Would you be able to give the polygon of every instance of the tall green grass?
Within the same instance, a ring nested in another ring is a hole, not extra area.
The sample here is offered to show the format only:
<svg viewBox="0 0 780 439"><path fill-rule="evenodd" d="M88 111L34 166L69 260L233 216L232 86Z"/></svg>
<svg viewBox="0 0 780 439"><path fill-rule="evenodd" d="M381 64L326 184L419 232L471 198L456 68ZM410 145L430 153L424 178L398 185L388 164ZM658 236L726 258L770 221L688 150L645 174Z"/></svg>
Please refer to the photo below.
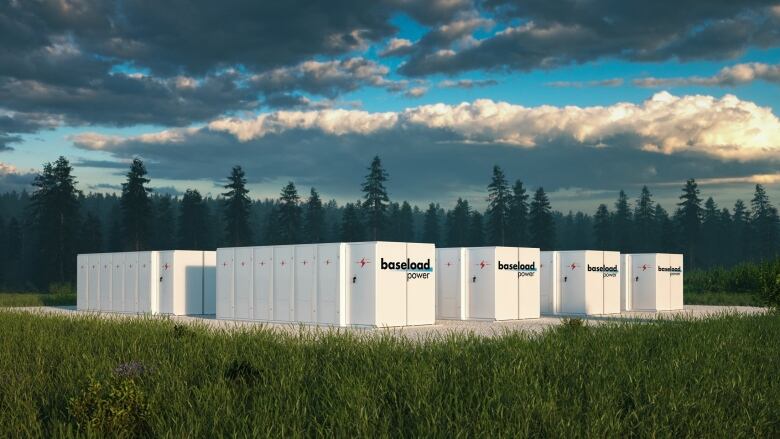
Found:
<svg viewBox="0 0 780 439"><path fill-rule="evenodd" d="M92 317L47 317L0 310L0 436L97 436L242 437L360 436L501 437L534 436L779 437L780 426L780 319L777 315L727 316L701 321L674 320L640 324L624 323L599 328L568 324L535 337L515 332L491 340L462 335L418 342L387 336L363 337L349 333L284 335L261 329L226 332L183 326L164 320L111 321Z"/></svg>
<svg viewBox="0 0 780 439"><path fill-rule="evenodd" d="M780 306L780 258L772 261L758 262L746 262L730 268L716 267L704 270L690 270L685 273L684 284L684 291L686 303L729 305L742 304ZM745 295L741 300L737 295Z"/></svg>
<svg viewBox="0 0 780 439"><path fill-rule="evenodd" d="M39 306L61 306L76 305L77 298L75 293L61 293L57 294L45 293L0 293L0 307L16 307Z"/></svg>

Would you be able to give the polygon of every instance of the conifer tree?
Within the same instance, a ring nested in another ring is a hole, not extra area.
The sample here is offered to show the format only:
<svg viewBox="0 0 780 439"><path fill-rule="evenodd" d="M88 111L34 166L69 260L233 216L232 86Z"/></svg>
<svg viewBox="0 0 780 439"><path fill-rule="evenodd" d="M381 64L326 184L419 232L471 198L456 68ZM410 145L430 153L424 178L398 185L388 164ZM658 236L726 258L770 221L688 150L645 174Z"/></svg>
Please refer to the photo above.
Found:
<svg viewBox="0 0 780 439"><path fill-rule="evenodd" d="M505 175L499 166L494 166L492 178L491 182L488 186L488 207L487 211L488 227L488 242L493 245L497 245L502 246L507 244L507 232L510 215L511 193Z"/></svg>
<svg viewBox="0 0 780 439"><path fill-rule="evenodd" d="M414 240L414 220L411 206L407 201L403 201L400 208L398 218L398 226L399 234L397 238L400 242L410 242Z"/></svg>
<svg viewBox="0 0 780 439"><path fill-rule="evenodd" d="M102 252L103 246L103 240L102 225L98 217L93 212L88 212L82 224L79 241L79 253L98 253Z"/></svg>
<svg viewBox="0 0 780 439"><path fill-rule="evenodd" d="M683 192L679 199L681 200L678 204L678 210L675 215L679 230L680 243L684 254L686 267L693 268L697 266L698 260L698 247L700 236L702 209L698 186L694 179L689 179L683 188Z"/></svg>
<svg viewBox="0 0 780 439"><path fill-rule="evenodd" d="M613 230L616 250L623 252L629 252L633 251L632 234L632 224L631 211L627 196L623 190L620 190L615 206L615 211L613 217Z"/></svg>
<svg viewBox="0 0 780 439"><path fill-rule="evenodd" d="M177 234L176 227L176 217L173 197L168 195L156 197L154 204L154 213L155 211L153 230L152 236L154 237L151 248L157 250L169 250L176 247L176 238Z"/></svg>
<svg viewBox="0 0 780 439"><path fill-rule="evenodd" d="M455 207L451 211L447 213L446 224L447 233L446 235L448 246L455 247L467 246L469 241L470 215L470 208L469 203L465 200L458 198Z"/></svg>
<svg viewBox="0 0 780 439"><path fill-rule="evenodd" d="M325 214L322 202L318 193L314 188L311 188L309 197L305 206L304 230L306 243L319 243L324 242L326 228L325 221Z"/></svg>
<svg viewBox="0 0 780 439"><path fill-rule="evenodd" d="M380 158L375 156L369 168L369 174L365 176L365 181L362 186L364 194L364 201L361 206L365 212L369 239L375 241L380 238L380 233L383 229L386 219L386 212L389 201L388 195L384 185L388 178L388 174L382 167Z"/></svg>
<svg viewBox="0 0 780 439"><path fill-rule="evenodd" d="M509 245L516 246L523 246L527 244L528 240L528 202L529 196L521 181L518 179L513 187L513 192L511 197L508 227Z"/></svg>
<svg viewBox="0 0 780 439"><path fill-rule="evenodd" d="M656 251L670 253L679 251L679 246L677 242L676 231L674 223L669 217L668 213L660 204L656 204L654 213L655 225L653 233L656 238L657 247Z"/></svg>
<svg viewBox="0 0 780 439"><path fill-rule="evenodd" d="M778 249L778 237L780 222L776 208L772 206L763 186L758 183L755 187L754 197L751 201L751 222L755 252L760 259L765 260L776 257Z"/></svg>
<svg viewBox="0 0 780 439"><path fill-rule="evenodd" d="M422 242L438 244L440 243L440 233L439 206L431 202L426 210L424 220Z"/></svg>
<svg viewBox="0 0 780 439"><path fill-rule="evenodd" d="M179 247L183 250L206 250L206 237L208 234L208 210L200 193L196 190L192 190L188 189L183 196L179 206L180 210L178 229L179 233Z"/></svg>
<svg viewBox="0 0 780 439"><path fill-rule="evenodd" d="M302 216L299 196L296 188L293 182L289 182L282 190L276 212L276 232L278 236L279 243L284 244L295 244L300 243L301 239Z"/></svg>
<svg viewBox="0 0 780 439"><path fill-rule="evenodd" d="M539 187L535 193L529 209L529 228L532 247L538 247L543 250L549 250L553 248L556 241L555 226L552 215L551 207L547 196L542 187Z"/></svg>
<svg viewBox="0 0 780 439"><path fill-rule="evenodd" d="M225 197L223 205L223 217L225 225L225 242L230 246L236 247L249 245L252 241L252 237L250 223L250 211L251 203L246 186L247 181L245 177L245 173L241 166L234 166L228 178L228 183L222 187L228 190L221 195Z"/></svg>
<svg viewBox="0 0 780 439"><path fill-rule="evenodd" d="M360 208L354 203L347 203L344 207L342 217L340 233L341 233L341 240L345 242L358 242L364 239L363 227L360 215Z"/></svg>
<svg viewBox="0 0 780 439"><path fill-rule="evenodd" d="M127 240L127 248L132 251L147 250L149 242L152 205L149 195L153 190L145 186L151 181L146 177L147 171L142 159L135 158L131 164L126 183L122 183L122 194L120 203L122 211L122 224L124 233Z"/></svg>
<svg viewBox="0 0 780 439"><path fill-rule="evenodd" d="M652 252L654 246L656 246L653 235L649 232L655 227L655 220L654 216L655 210L651 194L647 186L643 186L639 197L637 201L634 213L634 251L641 252Z"/></svg>
<svg viewBox="0 0 780 439"><path fill-rule="evenodd" d="M33 182L35 189L30 199L31 203L33 225L38 237L38 246L44 275L37 280L45 282L39 286L48 286L48 282L69 282L74 280L79 218L79 206L78 197L80 193L75 186L77 182L72 173L73 169L67 159L61 156L53 163L46 163Z"/></svg>
<svg viewBox="0 0 780 439"><path fill-rule="evenodd" d="M738 199L735 203L732 216L732 224L735 243L735 261L742 261L750 259L751 253L751 222L750 213L742 200Z"/></svg>
<svg viewBox="0 0 780 439"><path fill-rule="evenodd" d="M485 245L483 215L479 212L475 210L470 213L469 240L468 246L478 247Z"/></svg>
<svg viewBox="0 0 780 439"><path fill-rule="evenodd" d="M721 217L719 208L711 196L705 202L702 214L702 242L700 243L701 253L700 261L701 265L706 267L714 264L719 254L718 250L722 241L725 237L721 235Z"/></svg>

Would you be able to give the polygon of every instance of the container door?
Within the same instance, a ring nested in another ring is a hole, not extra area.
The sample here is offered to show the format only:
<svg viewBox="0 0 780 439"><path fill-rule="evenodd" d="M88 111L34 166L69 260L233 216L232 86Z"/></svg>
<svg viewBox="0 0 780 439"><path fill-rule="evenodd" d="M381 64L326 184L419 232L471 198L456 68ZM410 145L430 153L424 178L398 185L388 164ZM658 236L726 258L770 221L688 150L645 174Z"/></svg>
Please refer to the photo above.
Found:
<svg viewBox="0 0 780 439"><path fill-rule="evenodd" d="M438 318L445 319L461 319L461 302L462 288L461 281L462 277L461 266L461 248L444 248L442 249L436 249L436 277L437 299L436 309Z"/></svg>
<svg viewBox="0 0 780 439"><path fill-rule="evenodd" d="M347 252L348 256L347 279L349 302L349 323L355 325L376 325L376 272L378 271L376 265L380 262L375 259L376 252L375 243L363 243L361 244L348 244ZM398 294L405 294L405 290ZM393 286L398 289L398 284Z"/></svg>
<svg viewBox="0 0 780 439"><path fill-rule="evenodd" d="M480 319L495 319L495 313L496 305L495 300L496 294L495 273L496 269L495 262L495 252L494 248L466 248L468 255L468 276L466 280L468 284L469 308L468 312L469 318Z"/></svg>
<svg viewBox="0 0 780 439"><path fill-rule="evenodd" d="M344 287L343 282L341 254L342 244L322 244L317 246L317 258L316 262L317 268L317 322L322 324L335 325L340 325L342 322L341 317L344 297L343 296Z"/></svg>
<svg viewBox="0 0 780 439"><path fill-rule="evenodd" d="M274 249L274 320L279 321L293 321L294 315L294 273L295 269L294 252L294 246L281 246Z"/></svg>
<svg viewBox="0 0 780 439"><path fill-rule="evenodd" d="M656 310L656 283L658 267L655 254L636 254L631 256L632 265L631 266L631 288L632 296L631 300L633 308L632 309L638 311L652 311Z"/></svg>
<svg viewBox="0 0 780 439"><path fill-rule="evenodd" d="M407 243L375 242L376 250L375 263L371 265L376 274L374 286L375 296L375 325L379 327L402 326L407 324L407 285L406 270L398 266L407 260ZM396 263L391 266L391 262Z"/></svg>
<svg viewBox="0 0 780 439"><path fill-rule="evenodd" d="M435 323L436 313L436 280L434 270L436 263L436 250L434 244L406 243L406 258L410 264L406 271L406 288L407 292L406 305L407 325L427 325ZM416 268L410 265L416 263Z"/></svg>
<svg viewBox="0 0 780 439"><path fill-rule="evenodd" d="M295 321L299 322L310 323L316 322L316 312L315 308L316 292L316 276L317 272L316 257L316 245L312 244L294 246L294 255L295 267L294 271L295 279L294 289L295 293L294 296L295 304L294 309Z"/></svg>
<svg viewBox="0 0 780 439"><path fill-rule="evenodd" d="M586 252L560 252L560 269L559 273L560 279L560 312L564 314L586 314L586 308L585 294L587 269L586 258ZM598 293L600 297L602 285L601 279L597 276L598 284Z"/></svg>
<svg viewBox="0 0 780 439"><path fill-rule="evenodd" d="M89 308L88 297L88 289L89 267L88 255L84 254L79 254L77 257L77 310L85 310Z"/></svg>
<svg viewBox="0 0 780 439"><path fill-rule="evenodd" d="M112 281L111 294L112 292L111 305L112 303L111 310L115 312L124 312L124 263L125 253L114 253L112 256L112 272L111 277Z"/></svg>
<svg viewBox="0 0 780 439"><path fill-rule="evenodd" d="M518 264L518 249L515 247L495 247L496 263L494 270L496 278L495 283L495 298L496 302L494 311L496 320L509 320L518 318L519 296L518 271L513 268L507 268Z"/></svg>
<svg viewBox="0 0 780 439"><path fill-rule="evenodd" d="M670 279L669 272L659 270L658 268L661 267L668 268L670 265L670 254L654 254L655 262L655 267L653 271L655 277L654 282L655 286L656 310L661 311L670 310Z"/></svg>
<svg viewBox="0 0 780 439"><path fill-rule="evenodd" d="M203 251L203 314L212 315L216 313L216 251Z"/></svg>
<svg viewBox="0 0 780 439"><path fill-rule="evenodd" d="M165 251L159 253L159 300L159 312L163 314L174 314L174 282L175 278L174 261L174 251Z"/></svg>
<svg viewBox="0 0 780 439"><path fill-rule="evenodd" d="M88 310L100 310L101 286L100 279L100 275L102 271L101 258L101 254L90 254L88 257L88 283L87 281L88 289Z"/></svg>
<svg viewBox="0 0 780 439"><path fill-rule="evenodd" d="M606 270L602 273L603 281L603 314L615 314L620 313L620 252L605 251L603 254L603 264Z"/></svg>
<svg viewBox="0 0 780 439"><path fill-rule="evenodd" d="M555 265L555 252L552 251L540 252L539 276L540 278L540 311L544 314L555 314L554 301L554 286L557 279Z"/></svg>
<svg viewBox="0 0 780 439"><path fill-rule="evenodd" d="M254 268L253 291L253 299L254 303L253 310L254 313L253 318L256 320L273 320L273 270L274 266L273 247L255 247L253 255Z"/></svg>
<svg viewBox="0 0 780 439"><path fill-rule="evenodd" d="M152 304L156 303L153 299L156 295L155 289L157 282L156 276L153 272L156 265L153 261L153 252L138 252L138 283L137 288L138 306L137 311L143 313L152 313L157 311Z"/></svg>
<svg viewBox="0 0 780 439"><path fill-rule="evenodd" d="M253 318L254 304L254 297L253 276L254 272L253 249L252 247L235 248L234 281L233 287L234 295L234 318L246 320Z"/></svg>
<svg viewBox="0 0 780 439"><path fill-rule="evenodd" d="M108 253L100 254L100 284L99 288L100 292L100 311L111 311L112 309L112 264L112 254Z"/></svg>
<svg viewBox="0 0 780 439"><path fill-rule="evenodd" d="M679 254L669 254L670 266L674 271L669 272L670 276L670 309L675 310L681 310L684 308L683 293L683 255Z"/></svg>
<svg viewBox="0 0 780 439"><path fill-rule="evenodd" d="M221 248L217 250L217 288L216 311L218 319L231 319L235 318L234 303L234 289L233 285L234 279L234 248Z"/></svg>
<svg viewBox="0 0 780 439"><path fill-rule="evenodd" d="M540 278L538 270L541 262L539 249L535 248L518 248L518 257L519 265L517 274L518 280L518 319L538 318L540 315Z"/></svg>
<svg viewBox="0 0 780 439"><path fill-rule="evenodd" d="M124 299L123 312L136 313L138 312L138 293L137 289L138 283L138 252L125 253L124 276Z"/></svg>
<svg viewBox="0 0 780 439"><path fill-rule="evenodd" d="M620 254L620 289L621 311L628 311L632 310L631 299L633 279L632 262L632 255L628 254Z"/></svg>

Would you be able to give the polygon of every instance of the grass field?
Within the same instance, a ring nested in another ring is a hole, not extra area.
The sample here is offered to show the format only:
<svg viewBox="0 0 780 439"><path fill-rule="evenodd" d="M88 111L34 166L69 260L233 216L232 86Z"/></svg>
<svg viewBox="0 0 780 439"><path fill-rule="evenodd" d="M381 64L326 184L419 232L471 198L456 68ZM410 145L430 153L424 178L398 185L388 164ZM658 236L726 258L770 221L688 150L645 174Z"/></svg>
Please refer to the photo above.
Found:
<svg viewBox="0 0 780 439"><path fill-rule="evenodd" d="M12 307L35 306L57 306L76 305L76 293L61 294L39 293L0 293L0 307Z"/></svg>
<svg viewBox="0 0 780 439"><path fill-rule="evenodd" d="M235 436L402 436L464 437L533 436L778 437L780 430L780 319L777 315L729 316L697 321L672 320L655 323L583 327L574 322L537 336L515 333L492 339L461 336L418 342L383 336L358 339L356 335L281 335L262 329L226 333L159 320L114 321L90 317L69 318L0 311L0 436L73 436L77 435L203 437Z"/></svg>

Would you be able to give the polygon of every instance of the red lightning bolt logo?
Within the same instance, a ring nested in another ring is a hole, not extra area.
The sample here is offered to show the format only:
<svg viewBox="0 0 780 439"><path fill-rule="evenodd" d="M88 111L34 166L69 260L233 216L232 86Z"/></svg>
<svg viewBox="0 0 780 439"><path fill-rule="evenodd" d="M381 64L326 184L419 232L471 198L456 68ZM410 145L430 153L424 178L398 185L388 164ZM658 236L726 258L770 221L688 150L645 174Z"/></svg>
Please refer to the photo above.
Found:
<svg viewBox="0 0 780 439"><path fill-rule="evenodd" d="M370 262L363 258L359 261L356 262L361 265L360 266L362 269L363 267Z"/></svg>
<svg viewBox="0 0 780 439"><path fill-rule="evenodd" d="M572 270L576 269L577 266L576 263L572 263L570 267Z"/></svg>

